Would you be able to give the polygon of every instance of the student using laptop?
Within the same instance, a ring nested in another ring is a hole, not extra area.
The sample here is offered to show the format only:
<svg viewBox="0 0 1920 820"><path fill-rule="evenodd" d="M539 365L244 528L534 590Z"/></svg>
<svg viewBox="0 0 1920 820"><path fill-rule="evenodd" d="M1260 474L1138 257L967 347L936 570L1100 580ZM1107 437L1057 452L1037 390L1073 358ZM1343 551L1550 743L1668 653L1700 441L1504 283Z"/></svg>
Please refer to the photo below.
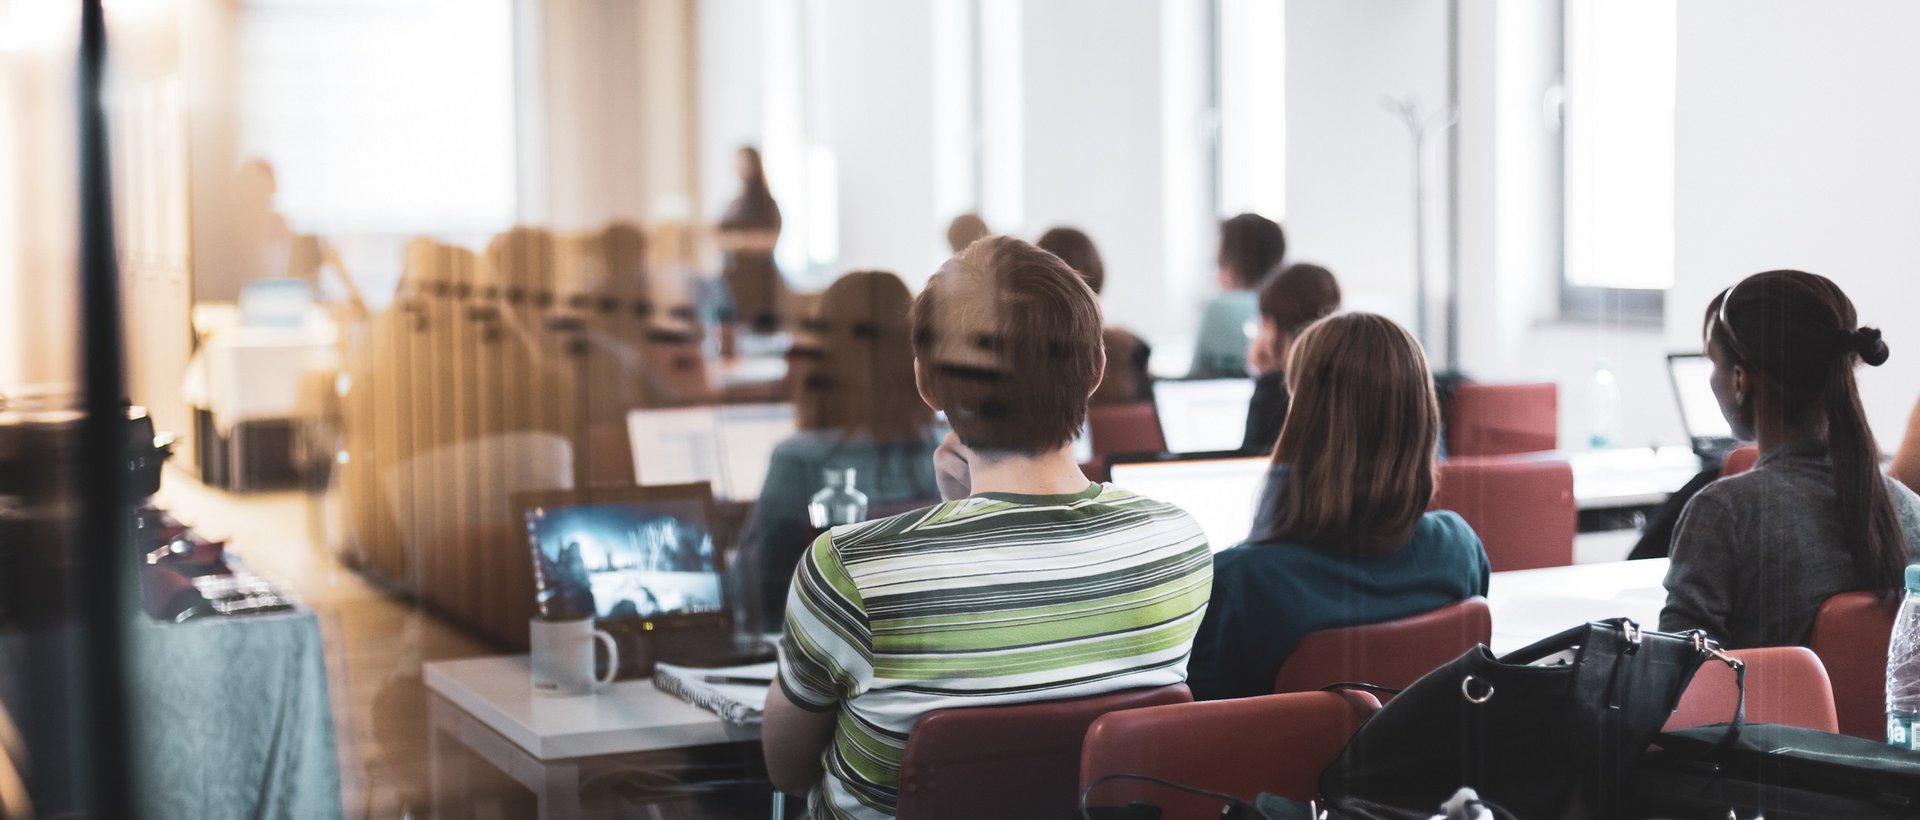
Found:
<svg viewBox="0 0 1920 820"><path fill-rule="evenodd" d="M1853 370L1860 362L1877 367L1890 355L1878 329L1859 327L1854 305L1832 281L1809 272L1782 270L1751 275L1715 298L1704 346L1714 365L1710 382L1726 418L1740 438L1757 441L1760 455L1751 471L1711 483L1688 503L1674 535L1672 561L1665 583L1669 595L1659 623L1662 630L1702 629L1730 648L1806 644L1816 612L1827 597L1851 590L1899 590L1906 565L1920 553L1920 496L1880 472L1880 452L1863 413Z"/></svg>
<svg viewBox="0 0 1920 820"><path fill-rule="evenodd" d="M1188 378L1238 378L1245 375L1245 360L1251 333L1249 326L1256 320L1258 311L1256 289L1282 262L1286 248L1285 236L1279 224L1256 214L1244 213L1222 222L1218 261L1218 280L1222 291L1208 302L1202 316Z"/></svg>
<svg viewBox="0 0 1920 820"><path fill-rule="evenodd" d="M782 624L787 588L795 566L815 533L808 515L808 502L823 486L826 469L853 468L856 489L866 494L870 505L936 501L940 497L930 461L937 443L932 434L932 414L913 387L913 367L907 313L912 298L899 278L888 272L860 271L844 275L826 290L793 361L797 378L796 417L798 432L774 447L762 491L743 529L739 560L750 624L758 632L775 631Z"/></svg>
<svg viewBox="0 0 1920 820"><path fill-rule="evenodd" d="M778 679L768 691L762 737L769 774L783 792L808 792L811 818L893 817L903 750L917 719L931 710L1072 698L1183 681L1192 637L1207 605L1211 555L1197 522L1178 508L1084 478L1068 446L1103 371L1100 312L1090 288L1058 258L1018 239L991 236L968 247L932 278L912 308L916 382L927 404L946 411L954 429L935 457L946 502L936 507L833 530L815 540L794 577L781 641Z"/></svg>
<svg viewBox="0 0 1920 820"><path fill-rule="evenodd" d="M1290 397L1287 389L1285 367L1293 342L1310 324L1338 310L1342 296L1337 281L1327 268L1311 264L1296 264L1289 267L1262 287L1259 294L1259 330L1248 350L1247 369L1255 378L1254 392L1250 401L1241 450L1248 455L1271 453L1286 417Z"/></svg>
<svg viewBox="0 0 1920 820"><path fill-rule="evenodd" d="M1153 400L1151 376L1147 370L1152 350L1140 337L1129 330L1108 324L1101 333L1108 368L1090 400L1092 404L1126 404ZM1037 246L1056 255L1083 278L1097 297L1102 293L1104 282L1104 263L1089 236L1080 230L1069 227L1057 227L1049 230L1038 239Z"/></svg>
<svg viewBox="0 0 1920 820"><path fill-rule="evenodd" d="M1189 682L1196 699L1224 699L1270 694L1278 669L1306 634L1325 629L1407 618L1487 591L1490 565L1480 539L1455 512L1427 512L1434 491L1439 412L1432 379L1419 344L1399 325L1374 314L1358 313L1327 318L1309 327L1294 344L1288 369L1293 402L1278 441L1249 541L1216 554L1212 600L1195 642Z"/></svg>

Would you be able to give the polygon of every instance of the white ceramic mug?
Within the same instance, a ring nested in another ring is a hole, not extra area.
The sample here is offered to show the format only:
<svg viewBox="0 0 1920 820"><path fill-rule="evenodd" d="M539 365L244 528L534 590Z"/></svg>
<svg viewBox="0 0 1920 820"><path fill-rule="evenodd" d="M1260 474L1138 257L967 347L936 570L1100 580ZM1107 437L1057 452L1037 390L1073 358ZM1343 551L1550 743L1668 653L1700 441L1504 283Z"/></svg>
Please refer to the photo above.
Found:
<svg viewBox="0 0 1920 820"><path fill-rule="evenodd" d="M536 695L559 696L584 694L612 682L619 668L619 658L617 646L611 633L595 629L593 618L554 621L535 618L530 621L531 673L533 690ZM608 660L604 676L595 676L595 641L605 646Z"/></svg>

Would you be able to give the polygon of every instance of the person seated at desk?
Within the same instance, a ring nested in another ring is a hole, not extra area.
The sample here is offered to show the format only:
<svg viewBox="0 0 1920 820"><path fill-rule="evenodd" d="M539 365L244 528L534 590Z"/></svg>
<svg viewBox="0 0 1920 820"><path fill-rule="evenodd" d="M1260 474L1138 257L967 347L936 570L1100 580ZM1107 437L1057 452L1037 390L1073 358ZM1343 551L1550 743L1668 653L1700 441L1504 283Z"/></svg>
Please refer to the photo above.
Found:
<svg viewBox="0 0 1920 820"><path fill-rule="evenodd" d="M1258 316L1258 298L1255 292L1261 284L1283 261L1286 248L1286 238L1279 224L1256 214L1244 213L1222 222L1218 258L1218 281L1222 289L1204 308L1188 375L1189 379L1238 378L1245 376L1245 363L1252 326Z"/></svg>
<svg viewBox="0 0 1920 820"><path fill-rule="evenodd" d="M1070 447L1103 369L1099 309L1090 289L1058 258L1016 238L992 237L974 243L935 274L912 308L916 381L928 405L946 410L954 430L935 456L945 503L930 509L831 530L813 543L793 579L776 680L767 693L761 741L771 779L783 792L809 794L811 818L885 818L895 814L899 769L909 733L921 716L933 710L1073 698L1184 681L1191 640L1207 604L1212 560L1197 521L1176 507L1084 478Z"/></svg>
<svg viewBox="0 0 1920 820"><path fill-rule="evenodd" d="M1439 413L1432 380L1419 344L1399 325L1375 314L1357 313L1326 318L1308 328L1294 344L1288 369L1293 404L1278 440L1249 541L1216 554L1212 601L1195 641L1189 684L1197 700L1224 699L1270 694L1279 668L1306 634L1324 629L1376 623L1408 617L1487 592L1491 565L1479 538L1456 513L1428 511L1435 485Z"/></svg>
<svg viewBox="0 0 1920 820"><path fill-rule="evenodd" d="M911 298L900 278L888 272L860 271L841 276L822 296L807 339L793 360L797 374L796 420L799 431L774 447L763 489L742 531L739 563L747 600L749 621L759 633L777 630L782 622L788 584L797 563L816 533L809 519L808 502L823 486L826 469L853 468L856 488L873 504L933 501L941 497L933 472L933 416L913 386L913 361L907 316Z"/></svg>
<svg viewBox="0 0 1920 820"><path fill-rule="evenodd" d="M1701 629L1731 648L1806 644L1820 604L1835 594L1857 590L1897 590L1903 586L1904 568L1920 551L1920 496L1880 472L1880 453L1863 412L1853 370L1859 362L1878 367L1890 353L1878 329L1859 327L1854 305L1832 281L1814 274L1780 269L1750 276L1716 297L1705 337L1706 354L1714 364L1710 385L1737 437L1758 442L1759 459L1749 472L1712 482L1688 503L1675 532L1661 630Z"/></svg>
<svg viewBox="0 0 1920 820"><path fill-rule="evenodd" d="M1148 368L1152 350L1145 341L1129 330L1108 324L1102 331L1102 340L1108 367L1090 401L1093 405L1128 404L1152 400L1152 383ZM1102 293L1104 282L1104 264L1094 244L1084 232L1070 227L1056 227L1043 234L1036 243L1039 248L1055 254L1081 275L1096 296Z"/></svg>
<svg viewBox="0 0 1920 820"><path fill-rule="evenodd" d="M1312 323L1339 310L1341 295L1337 281L1327 268L1310 264L1294 264L1262 287L1259 294L1259 331L1248 350L1247 369L1255 378L1255 387L1246 420L1241 451L1249 455L1270 453L1278 439L1289 405L1285 366L1294 340Z"/></svg>

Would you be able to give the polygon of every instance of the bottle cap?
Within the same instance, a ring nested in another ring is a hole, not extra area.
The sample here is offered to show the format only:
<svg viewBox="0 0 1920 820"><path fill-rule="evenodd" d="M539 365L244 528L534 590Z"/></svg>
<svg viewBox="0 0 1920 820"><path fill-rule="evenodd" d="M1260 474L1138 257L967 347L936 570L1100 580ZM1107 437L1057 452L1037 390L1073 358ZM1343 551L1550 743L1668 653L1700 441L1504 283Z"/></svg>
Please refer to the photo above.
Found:
<svg viewBox="0 0 1920 820"><path fill-rule="evenodd" d="M1905 573L1905 587L1908 592L1920 592L1920 564L1912 564L1907 566Z"/></svg>

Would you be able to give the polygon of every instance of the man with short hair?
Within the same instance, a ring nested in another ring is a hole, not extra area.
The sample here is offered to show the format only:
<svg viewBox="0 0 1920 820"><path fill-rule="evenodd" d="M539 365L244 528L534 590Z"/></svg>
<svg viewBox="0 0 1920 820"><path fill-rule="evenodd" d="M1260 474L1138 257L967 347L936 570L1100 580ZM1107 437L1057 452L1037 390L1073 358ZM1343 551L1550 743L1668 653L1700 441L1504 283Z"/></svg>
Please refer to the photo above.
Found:
<svg viewBox="0 0 1920 820"><path fill-rule="evenodd" d="M762 739L769 772L782 791L807 794L815 818L882 818L894 816L899 768L909 733L920 716L937 709L1064 699L1184 682L1193 637L1205 610L1211 585L1211 552L1197 523L1179 508L1085 479L1070 451L1104 367L1099 307L1087 285L1058 258L1020 240L991 236L968 247L935 275L912 307L917 384L927 404L946 412L954 430L934 456L945 504L885 519L835 528L816 540L796 571L780 646L779 678L768 692Z"/></svg>

